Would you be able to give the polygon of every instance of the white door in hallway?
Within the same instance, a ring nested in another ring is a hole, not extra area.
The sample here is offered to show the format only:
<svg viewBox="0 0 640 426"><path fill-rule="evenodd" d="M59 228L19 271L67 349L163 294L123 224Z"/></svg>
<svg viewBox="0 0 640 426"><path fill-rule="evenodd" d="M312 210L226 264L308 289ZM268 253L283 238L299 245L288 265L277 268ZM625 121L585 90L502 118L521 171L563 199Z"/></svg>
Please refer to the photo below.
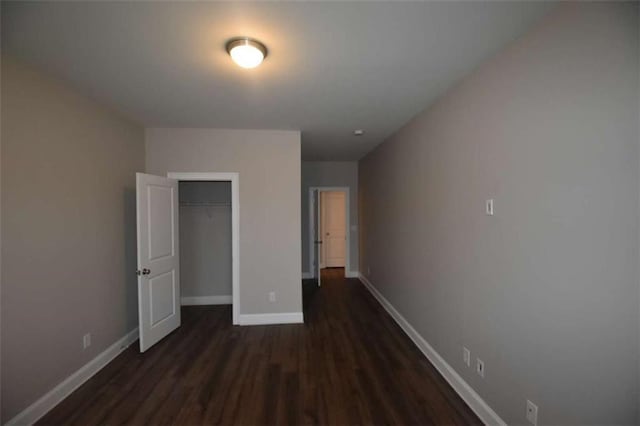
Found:
<svg viewBox="0 0 640 426"><path fill-rule="evenodd" d="M136 177L137 203L138 296L140 351L145 351L181 325L180 307L178 209L178 180L138 173Z"/></svg>
<svg viewBox="0 0 640 426"><path fill-rule="evenodd" d="M322 212L322 227L323 235L322 239L323 257L323 267L345 267L346 259L346 232L345 193L336 191L321 192L322 200L321 199Z"/></svg>

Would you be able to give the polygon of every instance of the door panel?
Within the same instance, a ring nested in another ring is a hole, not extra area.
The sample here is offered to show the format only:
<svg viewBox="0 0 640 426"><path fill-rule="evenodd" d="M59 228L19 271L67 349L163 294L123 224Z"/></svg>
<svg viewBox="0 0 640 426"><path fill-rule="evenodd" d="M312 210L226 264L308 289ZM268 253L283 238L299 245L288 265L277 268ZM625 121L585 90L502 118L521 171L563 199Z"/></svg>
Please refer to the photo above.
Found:
<svg viewBox="0 0 640 426"><path fill-rule="evenodd" d="M178 181L171 179L140 173L136 174L137 192L138 276L139 329L140 337L140 351L144 352L180 325L180 304L178 226Z"/></svg>
<svg viewBox="0 0 640 426"><path fill-rule="evenodd" d="M173 270L159 276L149 279L149 294L151 310L150 322L152 327L164 320L173 316L175 312L173 301L175 300L176 286L175 278Z"/></svg>
<svg viewBox="0 0 640 426"><path fill-rule="evenodd" d="M157 260L164 257L172 256L175 243L173 238L174 234L172 223L172 209L171 209L173 193L173 188L169 188L156 185L147 185L147 191L148 211L147 232L149 239L149 260Z"/></svg>

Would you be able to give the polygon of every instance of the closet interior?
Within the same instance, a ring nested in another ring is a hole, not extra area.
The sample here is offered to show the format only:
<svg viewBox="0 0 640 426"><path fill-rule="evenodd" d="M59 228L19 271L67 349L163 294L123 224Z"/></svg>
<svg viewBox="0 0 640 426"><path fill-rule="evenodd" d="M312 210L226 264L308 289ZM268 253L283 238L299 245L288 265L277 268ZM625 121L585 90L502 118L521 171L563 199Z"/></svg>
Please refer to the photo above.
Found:
<svg viewBox="0 0 640 426"><path fill-rule="evenodd" d="M179 181L180 266L181 293L182 305L231 304L232 286L232 239L231 216L231 183L227 181Z"/></svg>

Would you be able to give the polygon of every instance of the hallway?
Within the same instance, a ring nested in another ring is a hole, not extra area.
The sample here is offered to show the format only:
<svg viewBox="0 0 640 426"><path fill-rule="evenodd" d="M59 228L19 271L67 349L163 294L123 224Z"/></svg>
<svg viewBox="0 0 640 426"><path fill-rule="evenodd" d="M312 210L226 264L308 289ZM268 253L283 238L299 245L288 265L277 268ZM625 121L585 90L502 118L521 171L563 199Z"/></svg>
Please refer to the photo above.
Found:
<svg viewBox="0 0 640 426"><path fill-rule="evenodd" d="M318 288L313 282L304 281L304 325L232 327L230 306L182 307L183 326L144 354L139 354L137 344L133 345L43 418L38 424L190 424L291 424L397 424L480 424L480 422L357 279L344 279L344 269L324 270L322 287Z"/></svg>

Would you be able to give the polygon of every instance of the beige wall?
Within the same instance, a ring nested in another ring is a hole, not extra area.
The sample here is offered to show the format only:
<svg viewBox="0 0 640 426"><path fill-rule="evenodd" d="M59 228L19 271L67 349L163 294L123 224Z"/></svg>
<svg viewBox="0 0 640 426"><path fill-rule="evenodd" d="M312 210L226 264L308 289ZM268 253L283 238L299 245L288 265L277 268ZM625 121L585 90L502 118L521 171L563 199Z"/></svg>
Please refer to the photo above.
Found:
<svg viewBox="0 0 640 426"><path fill-rule="evenodd" d="M2 360L2 423L6 422L138 325L135 267L135 172L144 170L144 133L141 127L103 108L60 83L8 57L2 56L2 94L2 155L2 276L1 328ZM82 335L92 333L92 345L83 352Z"/></svg>
<svg viewBox="0 0 640 426"><path fill-rule="evenodd" d="M639 169L638 4L573 3L562 5L530 33L478 69L360 162L361 270L410 323L508 424L525 424L525 400L529 398L539 405L539 424L636 424L638 420L638 301ZM486 376L484 380L462 363L462 345L485 362ZM487 198L495 198L495 216L486 216L484 203Z"/></svg>
<svg viewBox="0 0 640 426"><path fill-rule="evenodd" d="M355 274L358 270L359 261L358 238L358 163L354 161L302 161L302 168L302 272L307 273L313 272L309 262L309 231L309 188L318 186L335 187L348 187L350 191L350 214L347 232L350 232L350 268L348 264L346 270Z"/></svg>
<svg viewBox="0 0 640 426"><path fill-rule="evenodd" d="M301 255L300 216L300 133L296 131L230 130L224 129L171 129L155 128L146 130L146 169L149 174L165 175L169 172L238 172L240 193L240 314L283 313L302 312L301 275L299 264ZM276 302L269 302L268 292L276 292Z"/></svg>

